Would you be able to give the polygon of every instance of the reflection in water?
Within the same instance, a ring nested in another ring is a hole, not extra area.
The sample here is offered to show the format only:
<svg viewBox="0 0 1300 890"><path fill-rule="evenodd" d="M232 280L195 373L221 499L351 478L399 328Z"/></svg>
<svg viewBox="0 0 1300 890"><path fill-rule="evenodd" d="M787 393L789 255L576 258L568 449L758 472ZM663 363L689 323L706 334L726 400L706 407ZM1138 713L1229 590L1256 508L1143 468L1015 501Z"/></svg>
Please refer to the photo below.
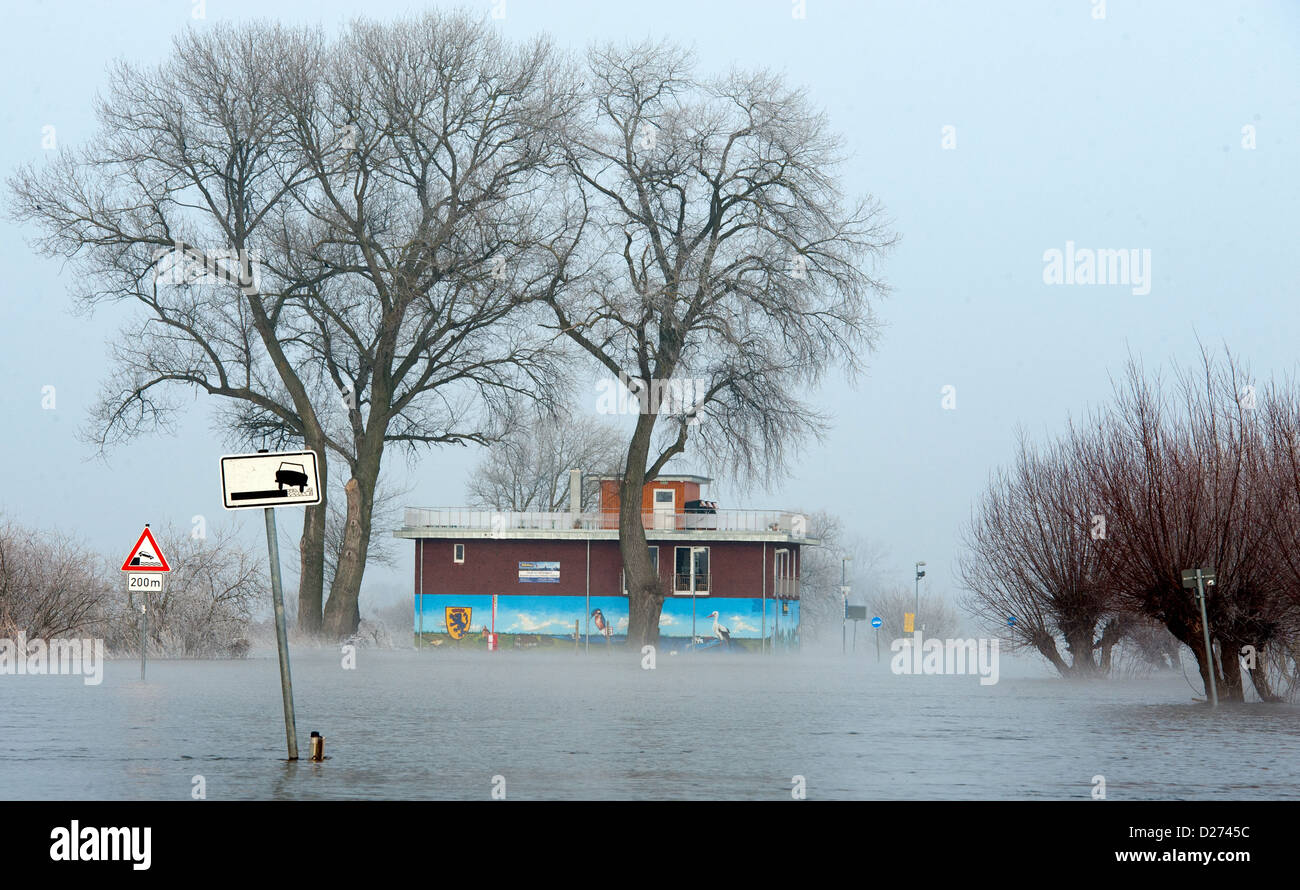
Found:
<svg viewBox="0 0 1300 890"><path fill-rule="evenodd" d="M539 653L358 652L357 670L343 670L334 651L303 649L293 653L300 749L313 729L326 735L329 760L286 762L277 665L273 657L230 662L156 661L143 685L132 661L110 661L100 687L63 677L0 676L0 798L187 799L195 776L203 775L208 798L488 798L499 774L510 798L788 798L795 776L805 777L808 798L1088 798L1094 775L1105 775L1108 798L1300 798L1300 708L1288 705L1224 705L1217 714L1191 701L1195 693L1177 673L1138 680L1066 683L1005 659L1000 683L982 687L975 676L895 676L873 659L801 656L768 658L718 655L658 660L658 670L642 671L638 660Z"/></svg>

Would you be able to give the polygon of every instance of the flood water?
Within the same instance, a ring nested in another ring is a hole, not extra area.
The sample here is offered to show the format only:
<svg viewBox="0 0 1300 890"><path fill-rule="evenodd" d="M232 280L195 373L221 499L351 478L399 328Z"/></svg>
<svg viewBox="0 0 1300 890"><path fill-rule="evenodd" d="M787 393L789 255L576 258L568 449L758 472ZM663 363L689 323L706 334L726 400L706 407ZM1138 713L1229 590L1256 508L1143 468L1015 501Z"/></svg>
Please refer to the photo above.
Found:
<svg viewBox="0 0 1300 890"><path fill-rule="evenodd" d="M594 648L592 654L359 650L356 670L344 670L337 650L294 649L292 667L302 756L311 730L325 735L327 762L286 764L277 660L272 656L236 661L151 661L143 685L136 661L109 661L101 686L86 686L80 677L0 676L0 799L187 799L201 774L208 799L368 798L490 799L495 775L503 777L508 799L789 799L794 777L803 776L809 799L1088 799L1096 775L1105 776L1107 799L1300 799L1300 707L1252 704L1206 709L1180 674L1071 684L1003 657L1000 682L983 687L976 676L896 676L872 657L697 655L691 658L660 655L655 671Z"/></svg>

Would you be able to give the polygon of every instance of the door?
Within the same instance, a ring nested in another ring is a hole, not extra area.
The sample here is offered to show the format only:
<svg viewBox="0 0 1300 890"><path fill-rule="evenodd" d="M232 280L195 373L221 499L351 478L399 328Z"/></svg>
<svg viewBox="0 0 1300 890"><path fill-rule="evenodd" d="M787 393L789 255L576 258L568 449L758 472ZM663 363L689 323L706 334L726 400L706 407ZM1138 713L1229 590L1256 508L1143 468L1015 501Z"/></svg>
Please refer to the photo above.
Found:
<svg viewBox="0 0 1300 890"><path fill-rule="evenodd" d="M654 529L672 530L676 528L676 493L674 489L655 489L653 495Z"/></svg>

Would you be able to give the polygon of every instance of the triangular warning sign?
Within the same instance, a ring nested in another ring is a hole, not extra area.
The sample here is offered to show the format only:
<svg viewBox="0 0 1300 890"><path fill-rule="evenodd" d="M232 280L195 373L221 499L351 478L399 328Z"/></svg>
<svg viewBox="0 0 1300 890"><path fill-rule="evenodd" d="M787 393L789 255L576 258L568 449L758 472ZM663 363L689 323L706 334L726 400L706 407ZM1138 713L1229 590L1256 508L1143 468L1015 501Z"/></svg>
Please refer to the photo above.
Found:
<svg viewBox="0 0 1300 890"><path fill-rule="evenodd" d="M170 572L170 567L152 535L150 529L146 527L120 569L127 572Z"/></svg>

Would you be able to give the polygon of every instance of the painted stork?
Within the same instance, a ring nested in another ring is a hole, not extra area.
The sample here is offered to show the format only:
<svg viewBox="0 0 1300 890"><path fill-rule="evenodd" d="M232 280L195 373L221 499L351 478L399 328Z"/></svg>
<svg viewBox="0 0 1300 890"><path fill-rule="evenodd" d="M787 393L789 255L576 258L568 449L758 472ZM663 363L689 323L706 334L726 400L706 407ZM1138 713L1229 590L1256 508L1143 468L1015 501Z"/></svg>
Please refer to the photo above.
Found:
<svg viewBox="0 0 1300 890"><path fill-rule="evenodd" d="M719 624L718 619L719 613L716 610L706 617L712 618L712 630L713 636L721 641L729 647L730 641L730 633L729 629Z"/></svg>

